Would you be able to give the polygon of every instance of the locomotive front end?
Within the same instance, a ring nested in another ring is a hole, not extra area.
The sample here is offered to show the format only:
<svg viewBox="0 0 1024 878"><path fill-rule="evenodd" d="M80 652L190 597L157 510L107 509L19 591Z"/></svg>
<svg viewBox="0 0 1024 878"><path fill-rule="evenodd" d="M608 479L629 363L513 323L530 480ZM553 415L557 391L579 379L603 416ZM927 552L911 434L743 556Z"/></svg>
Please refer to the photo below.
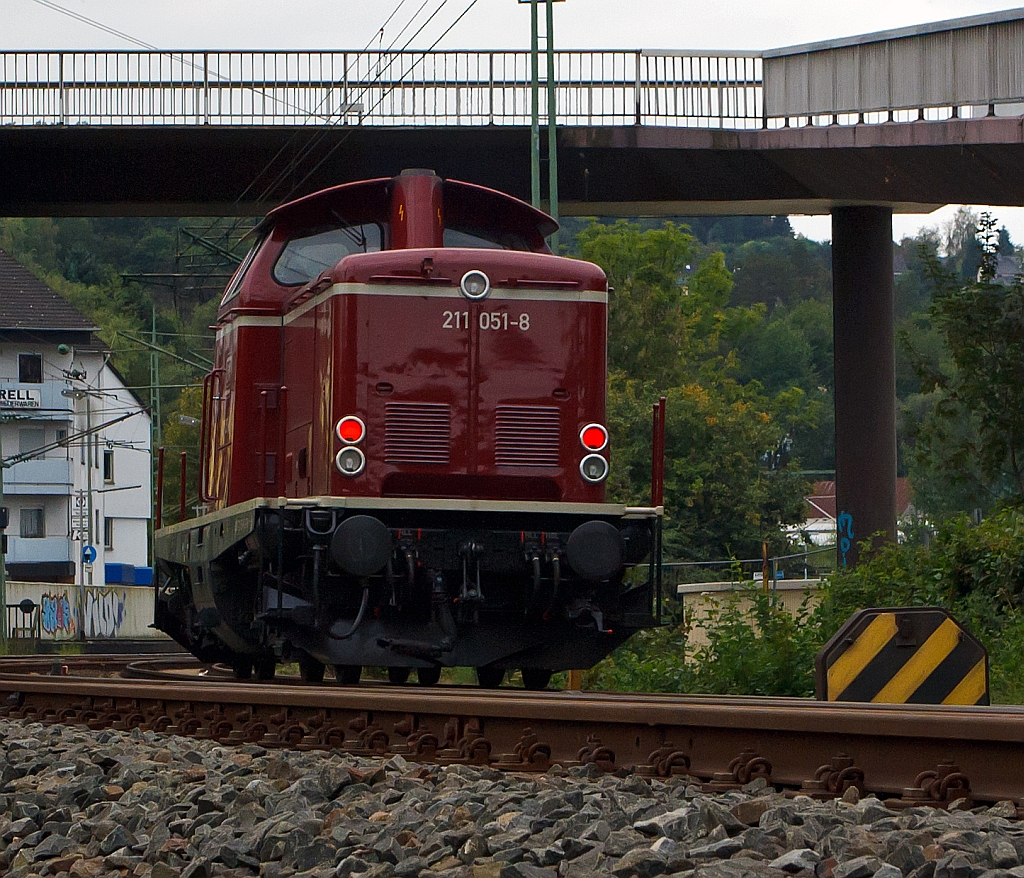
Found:
<svg viewBox="0 0 1024 878"><path fill-rule="evenodd" d="M356 680L361 666L385 666L396 681L415 669L421 682L434 682L445 665L477 667L481 682L494 684L508 668L522 669L526 685L542 688L553 670L590 667L636 631L652 624L660 510L605 503L610 447L605 408L607 286L599 267L544 252L549 218L506 195L415 172L388 181L376 222L337 221L335 233L363 243L308 279L298 268L323 259L331 227L302 213L278 237L277 252L263 259L279 282L295 271L306 281L281 298L279 380L259 382L257 446L243 452L251 472L226 459L206 469L255 479L251 496L240 497L226 483L222 508L160 534L166 584L157 619L195 652L232 663L243 676L252 664L266 677L278 660L297 659L306 676L317 680L329 664L343 682ZM235 382L235 419L244 394L254 396Z"/></svg>

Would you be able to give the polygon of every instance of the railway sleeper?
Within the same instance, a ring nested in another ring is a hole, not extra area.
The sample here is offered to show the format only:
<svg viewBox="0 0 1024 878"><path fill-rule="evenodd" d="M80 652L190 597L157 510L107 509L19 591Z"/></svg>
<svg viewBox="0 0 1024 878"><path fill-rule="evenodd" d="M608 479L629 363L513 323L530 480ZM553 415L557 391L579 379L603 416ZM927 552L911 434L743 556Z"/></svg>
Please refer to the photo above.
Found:
<svg viewBox="0 0 1024 878"><path fill-rule="evenodd" d="M401 754L412 760L440 765L464 764L490 766L503 771L540 773L554 766L593 765L604 772L630 770L619 766L615 752L593 731L571 760L558 756L551 744L530 727L525 728L510 752L497 752L492 740L483 735L483 722L477 717L448 716L439 735L432 731L429 717L421 714L387 715L377 718L367 710L345 718L343 711L258 707L206 707L194 702L173 704L163 700L94 698L66 703L58 711L52 694L13 692L6 695L0 714L12 720L63 722L94 728L137 728L216 740L225 744L257 743L267 749L288 748L347 752L357 756L380 759ZM737 788L761 777L772 784L772 763L763 753L747 749L732 759L725 771L692 770L689 754L668 741L632 769L639 775L662 778L683 775L710 777L703 789L711 793ZM915 807L972 807L975 797L969 776L952 759L919 773L899 798L885 799L885 806L896 809ZM824 799L838 797L855 787L860 795L872 789L852 756L839 752L790 794ZM370 782L383 779L383 767L369 771L352 769ZM563 753L568 742L560 742Z"/></svg>

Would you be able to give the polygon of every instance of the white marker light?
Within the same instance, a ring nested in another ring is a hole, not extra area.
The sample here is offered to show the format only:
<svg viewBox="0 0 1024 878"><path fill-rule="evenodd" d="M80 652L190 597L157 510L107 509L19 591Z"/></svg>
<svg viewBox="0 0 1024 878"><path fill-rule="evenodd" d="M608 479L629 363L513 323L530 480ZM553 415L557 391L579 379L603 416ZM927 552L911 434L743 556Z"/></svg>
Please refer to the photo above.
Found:
<svg viewBox="0 0 1024 878"><path fill-rule="evenodd" d="M485 299L490 291L490 282L488 276L483 272L479 270L472 270L465 273L462 278L460 284L460 288L464 296L470 300L477 301Z"/></svg>
<svg viewBox="0 0 1024 878"><path fill-rule="evenodd" d="M579 467L582 477L588 482L596 484L605 480L609 471L608 461L602 456L598 454L590 454L583 458Z"/></svg>
<svg viewBox="0 0 1024 878"><path fill-rule="evenodd" d="M365 468L366 464L366 460L365 456L361 450L354 446L348 446L339 451L335 460L337 468L343 475L351 477L358 476Z"/></svg>

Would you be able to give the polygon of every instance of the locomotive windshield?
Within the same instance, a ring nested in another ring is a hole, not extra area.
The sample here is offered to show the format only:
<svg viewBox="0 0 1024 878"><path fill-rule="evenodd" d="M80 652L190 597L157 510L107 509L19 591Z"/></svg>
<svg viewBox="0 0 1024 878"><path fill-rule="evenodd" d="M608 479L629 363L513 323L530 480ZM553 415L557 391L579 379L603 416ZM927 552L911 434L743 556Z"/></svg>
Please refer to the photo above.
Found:
<svg viewBox="0 0 1024 878"><path fill-rule="evenodd" d="M247 274L256 255L266 238L266 234L261 234L240 264L230 281L228 286L225 291L220 304L222 306L237 295L241 288L242 282Z"/></svg>
<svg viewBox="0 0 1024 878"><path fill-rule="evenodd" d="M501 231L492 231L479 228L456 228L449 226L444 229L444 247L451 247L485 249L499 249L529 252L533 249L528 241L522 236L514 233Z"/></svg>
<svg viewBox="0 0 1024 878"><path fill-rule="evenodd" d="M289 286L304 284L317 277L325 270L331 268L344 257L351 254L378 251L382 249L382 230L379 224L368 223L357 225L335 225L303 230L289 239L274 266L273 277L279 283Z"/></svg>

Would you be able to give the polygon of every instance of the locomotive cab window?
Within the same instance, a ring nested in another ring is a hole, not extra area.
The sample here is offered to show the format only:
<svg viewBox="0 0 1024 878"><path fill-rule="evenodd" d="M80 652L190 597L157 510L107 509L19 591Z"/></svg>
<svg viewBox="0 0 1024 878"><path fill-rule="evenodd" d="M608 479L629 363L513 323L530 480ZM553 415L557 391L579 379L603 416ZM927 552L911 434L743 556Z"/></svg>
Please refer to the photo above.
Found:
<svg viewBox="0 0 1024 878"><path fill-rule="evenodd" d="M238 295L243 281L249 270L254 260L257 253L261 248L266 239L266 234L259 238L246 255L228 284L220 304L222 306Z"/></svg>
<svg viewBox="0 0 1024 878"><path fill-rule="evenodd" d="M512 233L486 230L475 228L461 228L447 227L444 231L443 243L445 247L484 249L499 249L530 252L532 249L526 239Z"/></svg>
<svg viewBox="0 0 1024 878"><path fill-rule="evenodd" d="M305 284L336 264L344 257L351 254L380 251L382 247L382 227L377 224L368 223L359 225L330 226L304 230L290 238L274 265L273 276L278 283L288 286Z"/></svg>

